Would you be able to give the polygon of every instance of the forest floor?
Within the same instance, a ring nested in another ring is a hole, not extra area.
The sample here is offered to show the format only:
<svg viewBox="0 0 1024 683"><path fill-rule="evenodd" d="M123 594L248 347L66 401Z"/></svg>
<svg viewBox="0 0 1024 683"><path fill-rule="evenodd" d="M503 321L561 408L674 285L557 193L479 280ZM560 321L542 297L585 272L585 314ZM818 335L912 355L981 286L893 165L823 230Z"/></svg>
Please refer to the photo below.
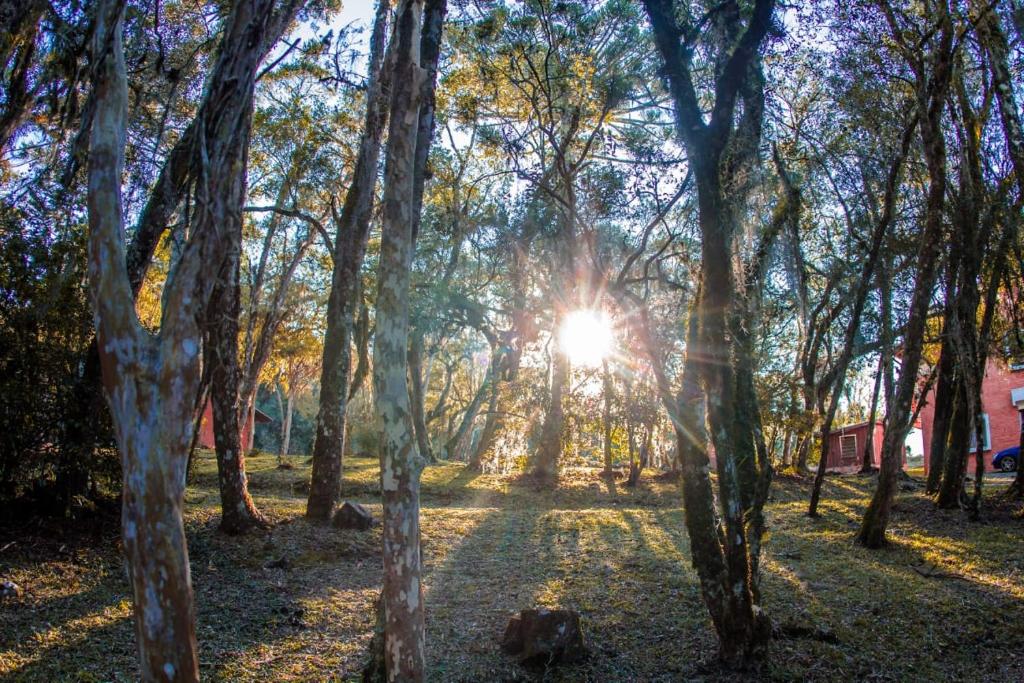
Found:
<svg viewBox="0 0 1024 683"><path fill-rule="evenodd" d="M510 477L472 474L457 463L429 467L422 478L428 680L477 682L526 680L603 681L732 680L713 667L715 641L690 561L677 484L646 479L634 490L600 479L596 470L569 470L557 491L542 493ZM869 476L829 477L820 520L805 517L808 483L780 477L772 487L763 590L768 611L777 624L815 628L819 637L775 639L762 680L879 681L1024 681L1020 628L1024 621L1024 520L996 497L1006 482L990 484L985 519L971 524L960 511L937 511L919 490L902 492L896 504L890 548L872 553L851 542L874 483ZM214 461L208 452L200 457L194 483L188 488L186 521L197 605L201 666L205 680L242 681L358 680L373 626L372 603L380 588L380 529L356 532L312 525L303 520L308 465L296 458L294 469L278 470L271 455L249 458L250 485L258 505L274 522L273 530L236 538L217 533L218 501ZM116 518L109 515L74 526L41 521L0 529L0 576L23 587L23 597L0 604L0 679L15 681L129 681L136 672L129 593L118 549ZM526 670L501 652L497 643L512 612L537 605L572 608L580 612L591 654L583 664L550 671ZM343 495L380 515L375 460L348 459Z"/></svg>

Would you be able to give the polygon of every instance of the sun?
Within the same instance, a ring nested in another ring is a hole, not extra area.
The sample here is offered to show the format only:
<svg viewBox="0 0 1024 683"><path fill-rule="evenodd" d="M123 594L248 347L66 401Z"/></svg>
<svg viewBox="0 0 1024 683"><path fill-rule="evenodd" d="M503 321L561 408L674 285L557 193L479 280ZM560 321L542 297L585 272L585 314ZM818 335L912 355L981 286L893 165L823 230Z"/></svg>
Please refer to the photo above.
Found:
<svg viewBox="0 0 1024 683"><path fill-rule="evenodd" d="M567 355L573 365L593 368L598 366L612 353L613 335L610 320L603 312L587 309L571 311L564 319L559 330L558 341L560 349Z"/></svg>

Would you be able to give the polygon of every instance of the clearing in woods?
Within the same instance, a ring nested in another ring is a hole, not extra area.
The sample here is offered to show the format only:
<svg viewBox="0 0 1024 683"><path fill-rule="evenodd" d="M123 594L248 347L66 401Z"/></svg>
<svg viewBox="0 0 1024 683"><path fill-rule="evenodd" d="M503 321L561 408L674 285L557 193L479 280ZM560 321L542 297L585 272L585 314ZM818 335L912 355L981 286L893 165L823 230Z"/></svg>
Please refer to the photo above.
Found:
<svg viewBox="0 0 1024 683"><path fill-rule="evenodd" d="M601 480L597 470L569 470L556 492L540 492L509 477L471 474L460 463L428 467L423 478L423 517L427 614L428 681L618 681L721 680L711 662L716 644L690 563L677 483L644 479L637 490ZM780 478L768 508L770 533L764 559L764 594L772 618L786 631L774 641L765 680L1024 680L1018 630L1024 617L1024 526L996 498L1002 485L991 485L985 522L972 524L959 512L938 512L918 490L903 492L897 502L891 548L877 553L854 546L852 539L874 483L869 476L829 477L824 496L824 520L806 519L807 485ZM357 680L372 630L371 605L380 584L380 528L358 533L311 525L303 519L308 465L278 471L274 456L250 457L250 485L259 506L274 522L273 530L233 539L216 533L218 502L213 454L203 453L187 495L186 520L197 606L201 664L204 680L245 681ZM23 597L0 608L0 678L15 681L134 681L135 653L128 589L119 552L116 519L102 515L70 530L42 521L0 530L0 571L25 589ZM497 644L510 613L537 604L579 610L592 655L583 664L548 671L522 669ZM344 496L380 515L376 460L347 459Z"/></svg>

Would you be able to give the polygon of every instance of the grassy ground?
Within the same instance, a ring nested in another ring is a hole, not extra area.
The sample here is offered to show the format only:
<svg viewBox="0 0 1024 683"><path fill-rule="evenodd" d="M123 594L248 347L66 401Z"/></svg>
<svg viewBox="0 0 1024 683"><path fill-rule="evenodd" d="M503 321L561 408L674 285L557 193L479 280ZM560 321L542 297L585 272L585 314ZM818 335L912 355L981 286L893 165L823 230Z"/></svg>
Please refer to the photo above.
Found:
<svg viewBox="0 0 1024 683"><path fill-rule="evenodd" d="M571 471L556 492L537 492L506 477L473 475L454 463L429 468L424 475L423 524L429 679L433 681L652 681L725 679L712 665L715 642L692 569L676 484L647 481L636 491L606 483L589 470ZM827 628L838 640L776 639L765 680L1024 681L1024 658L1019 637L1024 613L1024 524L1011 507L990 503L985 521L970 524L960 512L937 512L920 492L904 492L897 502L892 547L876 553L854 546L851 539L874 482L868 477L831 477L826 484L823 520L805 518L806 483L777 480L770 508L764 586L767 607L777 623ZM372 628L371 604L380 585L379 528L362 534L309 525L302 518L307 465L278 471L271 456L250 458L250 482L257 504L274 520L274 530L236 539L217 534L216 474L211 456L204 453L187 494L187 517L203 674L206 680L243 681L356 680ZM128 588L118 553L116 523L110 520L86 530L39 522L0 530L0 579L11 579L26 589L23 598L0 604L0 679L16 681L133 681L135 668ZM496 643L511 612L535 605L570 607L581 612L592 656L582 665L551 672L526 671L500 652ZM356 458L346 463L345 498L363 503L379 517L375 462Z"/></svg>

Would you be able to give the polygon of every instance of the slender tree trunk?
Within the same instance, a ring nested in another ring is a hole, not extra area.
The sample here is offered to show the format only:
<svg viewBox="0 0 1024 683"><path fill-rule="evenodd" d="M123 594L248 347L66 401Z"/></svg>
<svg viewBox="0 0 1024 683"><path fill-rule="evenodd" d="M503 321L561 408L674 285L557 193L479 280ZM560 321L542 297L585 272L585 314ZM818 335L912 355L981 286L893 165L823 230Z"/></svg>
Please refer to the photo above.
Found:
<svg viewBox="0 0 1024 683"><path fill-rule="evenodd" d="M603 417L602 415L603 430L604 474L611 474L612 470L612 423L611 418L612 394L612 381L607 361L602 362L603 376Z"/></svg>
<svg viewBox="0 0 1024 683"><path fill-rule="evenodd" d="M557 318L552 340L552 365L549 398L538 446L531 473L541 482L551 483L557 480L559 463L561 459L564 436L564 413L563 402L569 378L570 365L567 356L557 346L557 332L561 318Z"/></svg>
<svg viewBox="0 0 1024 683"><path fill-rule="evenodd" d="M374 374L378 414L382 424L381 465L384 529L384 569L383 608L385 619L383 644L386 680L422 681L424 660L424 613L420 577L419 480L424 461L416 454L407 380L408 292L413 251L413 186L417 115L423 76L418 66L423 0L403 0L398 9L395 38L396 52L394 89L386 161L374 355Z"/></svg>
<svg viewBox="0 0 1024 683"><path fill-rule="evenodd" d="M417 155L423 131L419 123L422 103L432 101L435 84L429 64L423 69L421 58L431 59L431 40L440 40L440 22L445 10L444 0L429 0L424 18L424 0L402 0L396 13L394 81L386 159L374 353L374 380L377 396L377 408L383 431L381 441L381 471L384 533L382 606L384 618L383 657L384 675L388 681L418 682L424 679L424 606L422 590L419 514L419 481L424 461L416 452L409 397L407 360L409 325L408 295L415 240L416 210L415 192L417 175L423 173L426 155Z"/></svg>
<svg viewBox="0 0 1024 683"><path fill-rule="evenodd" d="M361 269L368 237L382 136L388 120L388 105L391 76L390 55L385 60L385 43L389 3L379 0L372 36L364 128L350 186L346 195L341 215L337 218L332 283L329 296L320 385L320 398L313 449L311 481L306 513L307 518L323 521L330 519L340 491L351 368L351 346L354 312L357 308Z"/></svg>
<svg viewBox="0 0 1024 683"><path fill-rule="evenodd" d="M458 427L444 445L445 458L452 459L457 457L470 430L478 414L484 398L488 396L491 385L496 381L495 372L497 360L496 349L492 347L492 356L488 371L480 385L476 390L459 423Z"/></svg>
<svg viewBox="0 0 1024 683"><path fill-rule="evenodd" d="M925 491L930 494L937 493L941 482L946 449L950 428L950 422L954 399L955 370L952 347L948 338L949 328L949 318L952 314L951 306L947 312L940 354L936 386L933 397L933 415L930 447L927 455L929 467ZM947 296L953 296L952 290Z"/></svg>
<svg viewBox="0 0 1024 683"><path fill-rule="evenodd" d="M469 466L477 471L483 471L483 460L493 447L501 422L498 412L501 383L496 376L490 385L490 395L485 422L475 449L469 460Z"/></svg>
<svg viewBox="0 0 1024 683"><path fill-rule="evenodd" d="M230 188L231 211L228 225L224 227L226 250L225 260L217 274L205 321L206 333L205 349L210 371L210 398L212 406L214 436L222 514L220 530L230 534L244 533L255 526L265 526L268 522L257 509L248 491L242 430L243 415L239 392L240 373L239 362L240 267L241 254L242 208L244 204L247 160L251 115L250 110L238 135L235 158L229 161L233 176L225 186Z"/></svg>
<svg viewBox="0 0 1024 683"><path fill-rule="evenodd" d="M948 6L944 1L940 4L937 34L934 40L937 44L928 62L931 70L927 75L924 63L914 64L918 97L921 137L930 180L926 200L924 229L917 258L917 274L903 339L902 369L893 402L888 406L883 444L881 469L876 490L866 511L856 540L870 549L885 545L887 527L902 465L905 440L910 427L911 406L917 385L929 306L932 300L942 239L946 184L946 150L942 127L942 119L951 77L954 32Z"/></svg>
<svg viewBox="0 0 1024 683"><path fill-rule="evenodd" d="M967 401L966 388L962 377L958 375L955 381L955 390L950 419L949 435L945 447L940 484L936 501L937 506L943 509L955 509L959 507L962 493L971 432L971 426Z"/></svg>
<svg viewBox="0 0 1024 683"><path fill-rule="evenodd" d="M420 453L428 463L435 463L436 459L431 448L424 415L424 391L422 362L423 340L419 333L413 333L411 337L408 351L409 383L413 422L418 446Z"/></svg>
<svg viewBox="0 0 1024 683"><path fill-rule="evenodd" d="M876 373L868 422L868 435L865 441L862 457L862 462L860 470L861 475L874 471L874 437L878 406L881 387L882 371L882 365L884 362L884 355L880 354L879 364Z"/></svg>
<svg viewBox="0 0 1024 683"><path fill-rule="evenodd" d="M280 450L280 454L282 459L289 454L290 446L290 438L292 426L295 392L289 389L283 418L282 435Z"/></svg>

